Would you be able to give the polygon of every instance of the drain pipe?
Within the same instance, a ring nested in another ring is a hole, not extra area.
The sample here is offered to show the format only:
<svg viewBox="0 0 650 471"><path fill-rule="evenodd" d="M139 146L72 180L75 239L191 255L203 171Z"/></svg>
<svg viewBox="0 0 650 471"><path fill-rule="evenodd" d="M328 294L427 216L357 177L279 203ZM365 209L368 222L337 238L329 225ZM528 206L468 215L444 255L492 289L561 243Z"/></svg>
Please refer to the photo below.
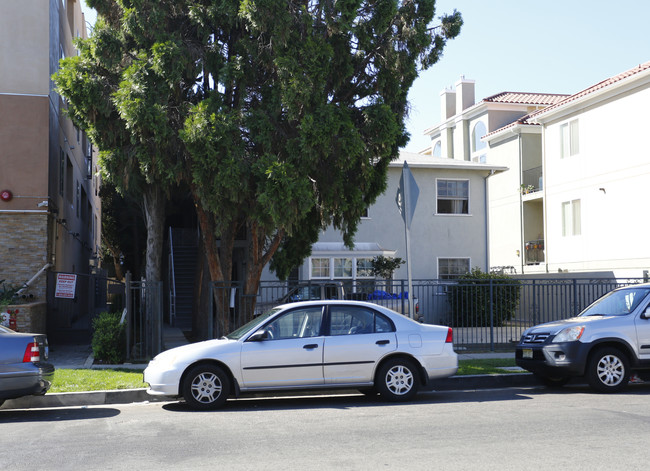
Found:
<svg viewBox="0 0 650 471"><path fill-rule="evenodd" d="M490 251L489 238L489 201L488 178L495 174L495 170L493 168L488 175L484 177L484 196L485 218L485 245L486 251L485 255L486 269L486 273L489 273L490 269L490 259L489 255Z"/></svg>
<svg viewBox="0 0 650 471"><path fill-rule="evenodd" d="M30 280L25 283L24 283L23 287L18 290L16 294L20 295L25 290L44 272L53 265L49 264L51 263L47 263L44 267L39 270Z"/></svg>

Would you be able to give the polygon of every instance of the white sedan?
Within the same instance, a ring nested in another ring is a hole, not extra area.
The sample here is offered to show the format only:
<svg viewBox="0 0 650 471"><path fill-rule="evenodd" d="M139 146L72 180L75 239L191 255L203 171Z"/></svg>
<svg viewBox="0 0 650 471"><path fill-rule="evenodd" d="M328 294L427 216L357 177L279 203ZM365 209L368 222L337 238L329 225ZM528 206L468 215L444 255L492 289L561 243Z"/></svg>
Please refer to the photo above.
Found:
<svg viewBox="0 0 650 471"><path fill-rule="evenodd" d="M378 394L390 401L405 401L413 398L420 388L433 387L430 381L455 375L458 365L457 356L453 349L452 328L420 324L389 309L371 303L350 301L312 301L283 305L272 309L221 339L209 340L167 350L156 356L144 370L144 381L149 384L148 394L181 397L195 409L213 409L222 406L230 395L237 397L240 393L279 390L353 388L369 394Z"/></svg>

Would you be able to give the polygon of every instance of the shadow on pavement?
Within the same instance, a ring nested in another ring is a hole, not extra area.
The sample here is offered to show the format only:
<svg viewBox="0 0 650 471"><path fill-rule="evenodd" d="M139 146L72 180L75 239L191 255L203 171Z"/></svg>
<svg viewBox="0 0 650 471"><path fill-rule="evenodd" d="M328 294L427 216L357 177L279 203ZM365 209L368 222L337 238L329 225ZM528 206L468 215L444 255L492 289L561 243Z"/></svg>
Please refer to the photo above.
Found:
<svg viewBox="0 0 650 471"><path fill-rule="evenodd" d="M197 411L192 409L183 401L166 403L162 409L172 412L199 413L222 413L269 410L329 409L338 409L343 410L357 408L396 407L409 407L419 404L466 402L509 401L520 399L532 399L526 396L528 389L510 389L506 390L481 391L480 395L477 391L437 391L420 393L414 400L402 403L387 402L378 397L370 397L360 394L356 394L292 396L243 397L236 399L229 399L223 408L211 411Z"/></svg>
<svg viewBox="0 0 650 471"><path fill-rule="evenodd" d="M120 410L113 408L94 407L90 408L84 406L80 408L63 408L41 409L27 409L13 410L15 409L0 410L0 423L12 423L64 421L81 420L98 419L114 417L120 414Z"/></svg>

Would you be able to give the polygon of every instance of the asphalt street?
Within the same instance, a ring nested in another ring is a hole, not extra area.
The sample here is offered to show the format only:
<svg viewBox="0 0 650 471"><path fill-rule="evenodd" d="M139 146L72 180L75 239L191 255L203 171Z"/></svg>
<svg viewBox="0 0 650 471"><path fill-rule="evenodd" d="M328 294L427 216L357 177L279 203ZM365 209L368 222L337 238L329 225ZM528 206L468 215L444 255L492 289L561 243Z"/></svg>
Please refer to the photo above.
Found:
<svg viewBox="0 0 650 471"><path fill-rule="evenodd" d="M586 386L577 384L557 390L538 388L512 388L469 391L440 391L421 394L410 403L390 404L358 394L256 398L228 401L224 408L217 411L196 412L179 402L122 404L94 406L7 410L0 411L0 422L4 435L11 438L0 450L0 467L16 471L48 467L59 470L149 470L242 469L293 470L314 469L359 470L398 469L421 470L581 470L644 469L650 455L646 442L650 429L650 409L646 406L650 384L634 385L620 395L594 394Z"/></svg>

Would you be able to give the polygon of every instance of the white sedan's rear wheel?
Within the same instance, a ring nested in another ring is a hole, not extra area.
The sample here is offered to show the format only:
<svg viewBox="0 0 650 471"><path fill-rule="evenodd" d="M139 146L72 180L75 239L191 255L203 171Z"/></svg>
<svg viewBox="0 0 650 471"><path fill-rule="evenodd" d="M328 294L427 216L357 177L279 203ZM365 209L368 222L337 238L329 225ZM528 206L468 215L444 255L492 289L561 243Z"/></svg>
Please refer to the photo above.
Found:
<svg viewBox="0 0 650 471"><path fill-rule="evenodd" d="M419 375L417 369L410 360L399 358L389 360L383 364L378 373L375 385L381 396L387 400L396 402L410 400L416 395L419 385Z"/></svg>

